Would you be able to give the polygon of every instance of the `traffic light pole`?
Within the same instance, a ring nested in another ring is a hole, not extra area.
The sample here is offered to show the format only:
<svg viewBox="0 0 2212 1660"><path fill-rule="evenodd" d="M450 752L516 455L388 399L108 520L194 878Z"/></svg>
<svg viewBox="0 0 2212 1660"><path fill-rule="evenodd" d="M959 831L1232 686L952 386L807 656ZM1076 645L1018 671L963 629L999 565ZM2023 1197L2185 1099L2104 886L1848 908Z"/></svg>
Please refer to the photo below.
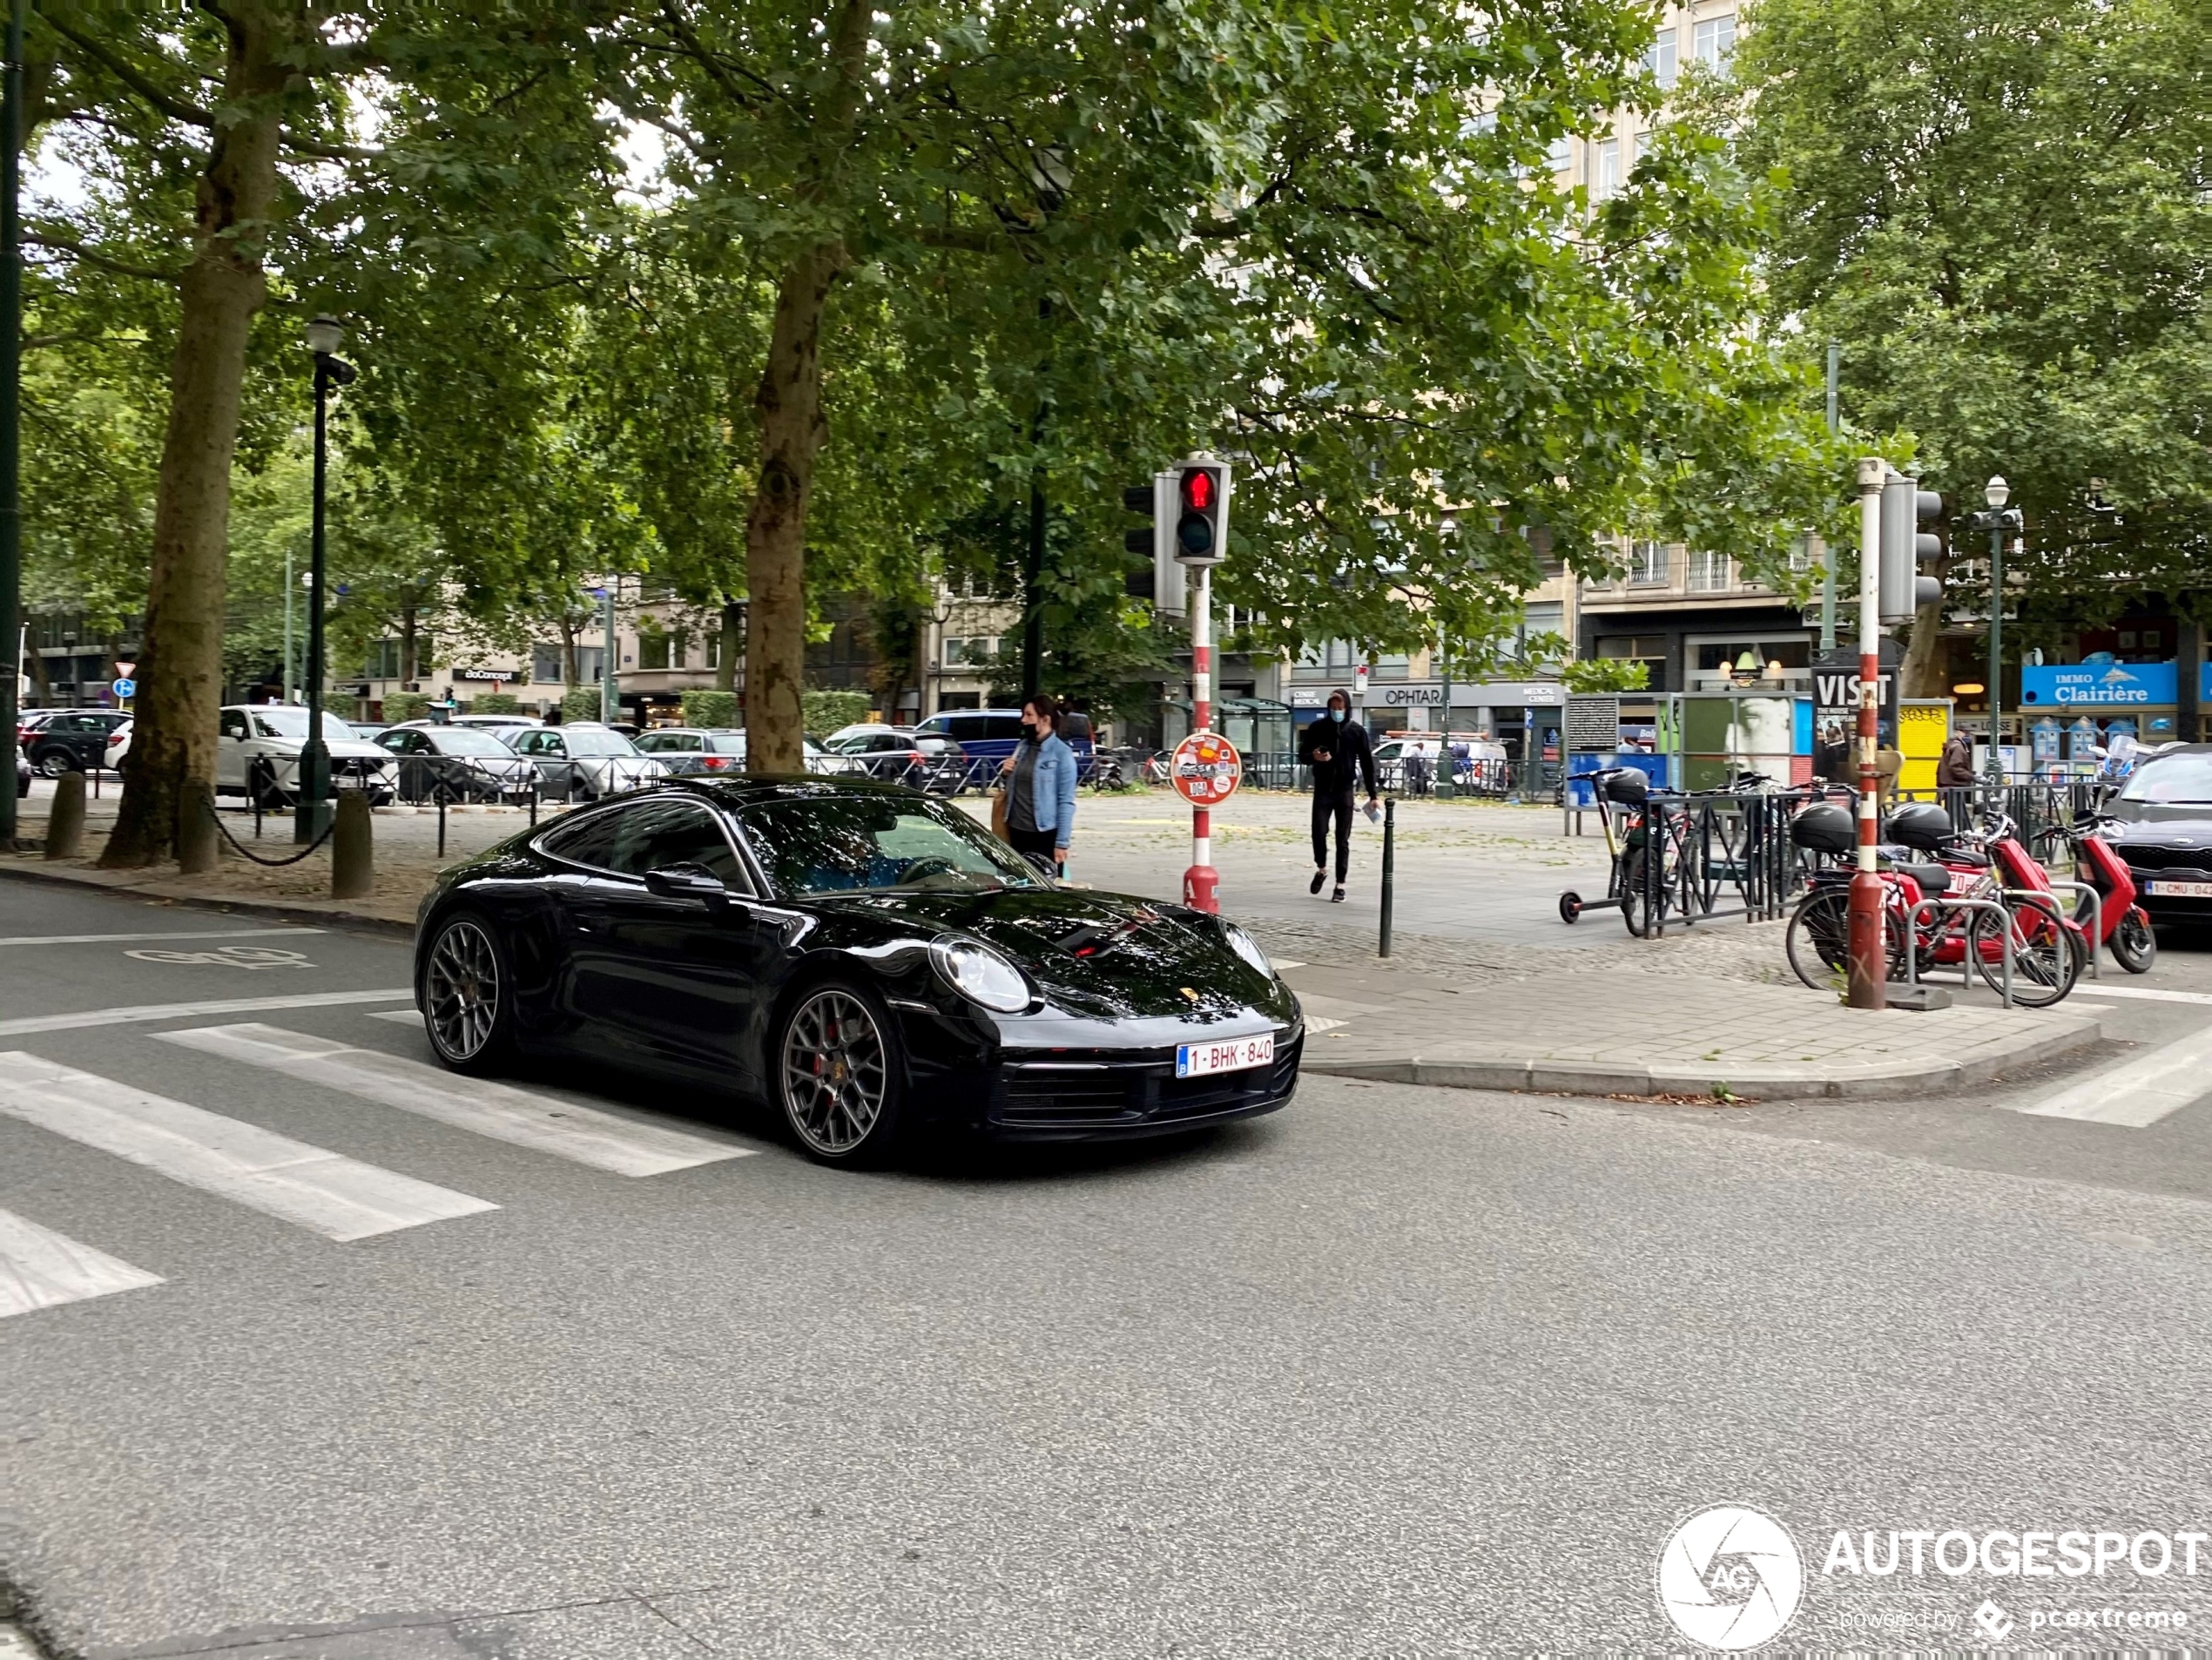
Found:
<svg viewBox="0 0 2212 1660"><path fill-rule="evenodd" d="M21 298L18 201L24 91L24 34L27 0L9 0L4 39L4 71L0 71L0 729L11 750L15 741L24 635L20 612L20 527L18 487L18 406ZM0 851L12 848L19 830L12 753L7 779L0 783Z"/></svg>
<svg viewBox="0 0 2212 1660"><path fill-rule="evenodd" d="M1861 523L1859 620L1860 648L1858 730L1860 797L1858 801L1857 867L1848 892L1848 1005L1856 1009L1880 1009L1885 1006L1887 973L1883 942L1883 889L1877 867L1879 784L1877 762L1880 690L1879 649L1879 577L1881 557L1881 503L1887 463L1877 456L1857 463Z"/></svg>
<svg viewBox="0 0 2212 1660"><path fill-rule="evenodd" d="M1188 602L1193 658L1192 700L1194 733L1211 730L1211 567L1198 563L1190 568ZM1208 809L1193 806L1192 855L1184 884L1184 903L1197 910L1217 914L1218 874L1211 863L1211 816Z"/></svg>

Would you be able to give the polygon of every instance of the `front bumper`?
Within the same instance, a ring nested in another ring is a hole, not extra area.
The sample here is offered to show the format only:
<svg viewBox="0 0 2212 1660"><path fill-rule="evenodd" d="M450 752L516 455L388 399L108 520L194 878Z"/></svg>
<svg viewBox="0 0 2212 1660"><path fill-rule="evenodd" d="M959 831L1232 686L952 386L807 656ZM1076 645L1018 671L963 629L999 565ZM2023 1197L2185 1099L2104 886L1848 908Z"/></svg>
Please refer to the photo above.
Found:
<svg viewBox="0 0 2212 1660"><path fill-rule="evenodd" d="M1049 1058L1013 1052L997 1067L981 1128L995 1140L1031 1142L1125 1139L1184 1132L1275 1110L1288 1103L1296 1090L1304 1037L1303 1027L1278 1030L1275 1061L1268 1067L1187 1079L1175 1077L1175 1050L1052 1051Z"/></svg>

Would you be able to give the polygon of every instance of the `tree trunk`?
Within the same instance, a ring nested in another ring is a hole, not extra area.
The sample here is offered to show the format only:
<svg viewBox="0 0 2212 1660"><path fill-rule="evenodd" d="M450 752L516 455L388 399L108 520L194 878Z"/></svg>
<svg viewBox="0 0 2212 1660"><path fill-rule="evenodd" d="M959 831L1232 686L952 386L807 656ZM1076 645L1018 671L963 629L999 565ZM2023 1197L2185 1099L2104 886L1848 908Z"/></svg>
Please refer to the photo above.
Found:
<svg viewBox="0 0 2212 1660"><path fill-rule="evenodd" d="M734 692L739 691L739 671L745 653L746 606L743 601L729 600L722 605L719 615L719 637L715 683L718 690Z"/></svg>
<svg viewBox="0 0 2212 1660"><path fill-rule="evenodd" d="M844 258L840 244L819 244L792 261L779 286L769 354L757 399L760 431L760 459L756 489L747 523L746 722L750 766L758 772L797 773L804 770L801 706L806 619L804 561L806 519L817 455L824 435L819 344L827 294Z"/></svg>
<svg viewBox="0 0 2212 1660"><path fill-rule="evenodd" d="M123 766L125 793L100 863L108 867L139 867L168 857L178 845L179 817L200 792L212 792L221 684L229 493L249 330L266 294L262 258L278 186L279 99L293 71L284 60L300 33L296 3L280 13L246 3L227 8L228 48L221 104L228 124L215 128L198 189L192 261L181 278L179 334L172 360L169 412L159 475L133 741Z"/></svg>
<svg viewBox="0 0 2212 1660"><path fill-rule="evenodd" d="M577 686L581 681L578 631L574 622L564 616L560 621L563 656L563 681L564 688Z"/></svg>

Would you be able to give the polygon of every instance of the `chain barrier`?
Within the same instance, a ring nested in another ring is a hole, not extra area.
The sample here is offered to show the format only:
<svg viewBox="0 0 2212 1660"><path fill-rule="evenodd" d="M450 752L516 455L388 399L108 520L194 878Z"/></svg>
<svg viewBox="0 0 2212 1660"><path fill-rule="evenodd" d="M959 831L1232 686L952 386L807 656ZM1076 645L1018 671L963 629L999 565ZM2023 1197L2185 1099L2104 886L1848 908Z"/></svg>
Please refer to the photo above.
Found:
<svg viewBox="0 0 2212 1660"><path fill-rule="evenodd" d="M334 813L315 840L304 848L290 856L280 859L265 858L256 854L239 840L221 818L211 797L202 796L199 798L206 806L218 829L235 851L257 865L267 867L281 867L301 861L317 851L331 835L334 828L335 816Z"/></svg>

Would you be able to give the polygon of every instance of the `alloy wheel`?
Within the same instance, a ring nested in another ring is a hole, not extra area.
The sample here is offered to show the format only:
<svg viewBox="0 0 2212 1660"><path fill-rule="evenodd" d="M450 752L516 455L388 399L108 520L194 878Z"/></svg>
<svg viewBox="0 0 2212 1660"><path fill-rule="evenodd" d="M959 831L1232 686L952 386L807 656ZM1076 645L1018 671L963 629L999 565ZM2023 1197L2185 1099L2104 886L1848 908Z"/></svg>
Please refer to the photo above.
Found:
<svg viewBox="0 0 2212 1660"><path fill-rule="evenodd" d="M830 1157L849 1153L867 1139L883 1115L889 1087L888 1060L883 1035L867 1005L849 991L828 987L813 993L796 1010L786 1028L781 1060L786 1111L793 1129L813 1151Z"/></svg>
<svg viewBox="0 0 2212 1660"><path fill-rule="evenodd" d="M491 1038L498 1010L500 983L496 956L489 936L477 922L464 918L450 923L438 938L424 977L428 1023L441 1051L455 1061L468 1061L482 1051Z"/></svg>
<svg viewBox="0 0 2212 1660"><path fill-rule="evenodd" d="M67 755L57 752L53 752L42 758L38 764L38 769L43 775L50 779L57 779L75 769Z"/></svg>

